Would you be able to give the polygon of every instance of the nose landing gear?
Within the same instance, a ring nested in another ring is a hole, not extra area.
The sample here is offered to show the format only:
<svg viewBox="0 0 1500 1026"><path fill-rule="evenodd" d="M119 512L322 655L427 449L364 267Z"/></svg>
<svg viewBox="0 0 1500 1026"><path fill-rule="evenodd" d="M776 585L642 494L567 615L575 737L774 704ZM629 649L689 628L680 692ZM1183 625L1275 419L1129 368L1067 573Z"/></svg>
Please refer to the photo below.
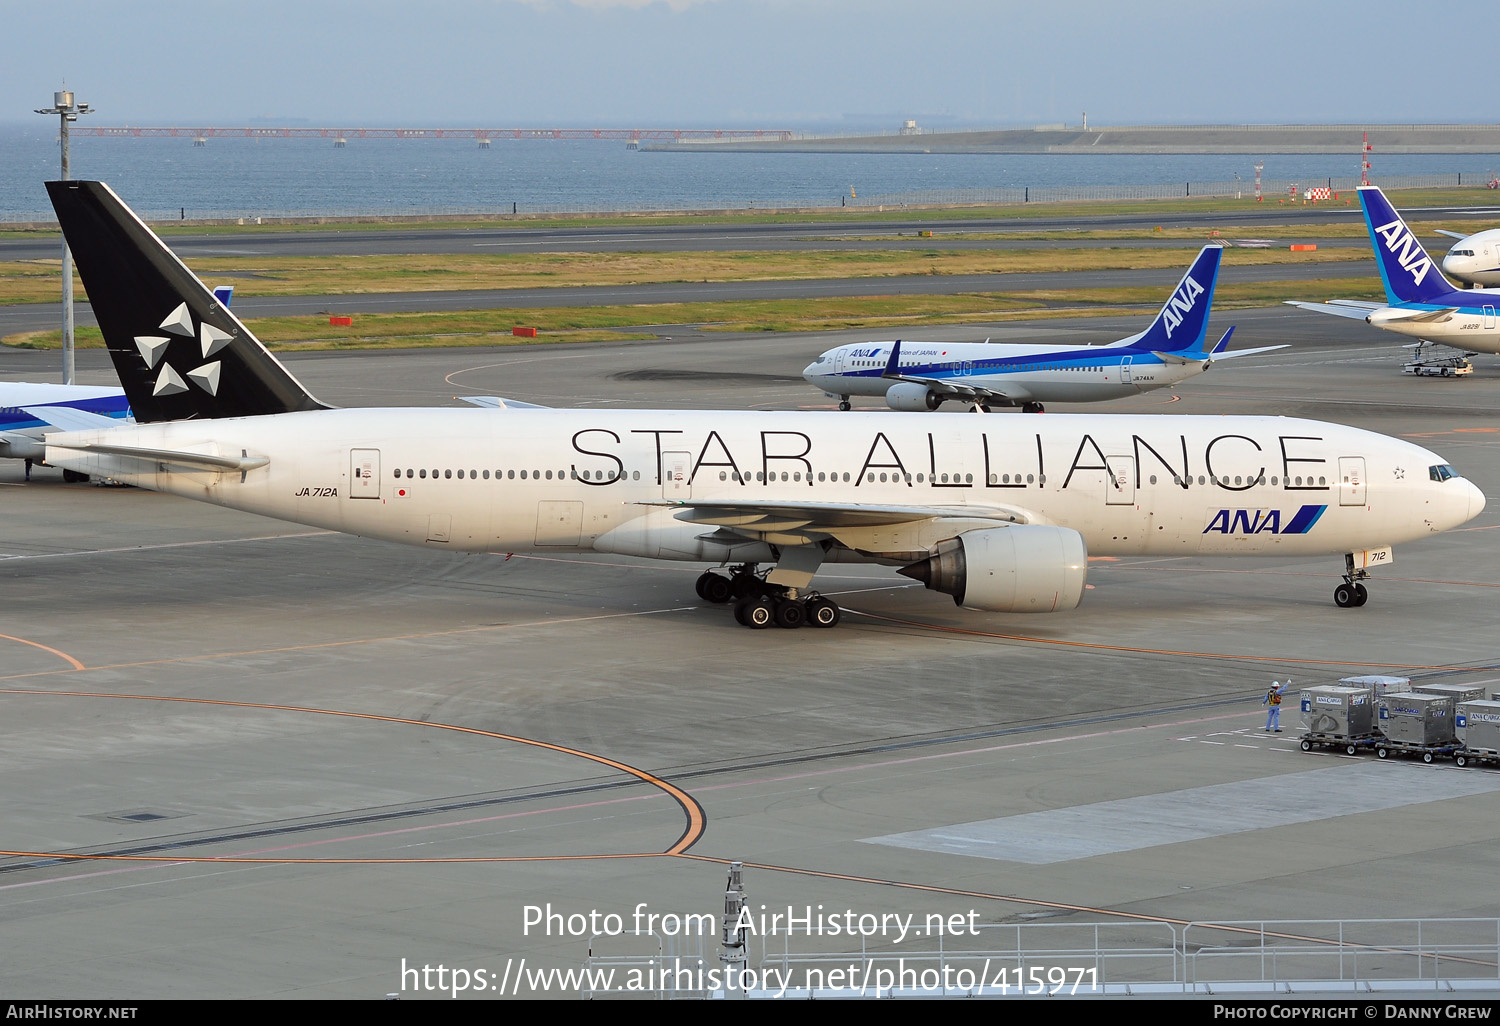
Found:
<svg viewBox="0 0 1500 1026"><path fill-rule="evenodd" d="M1360 581L1371 578L1367 569L1355 567L1353 554L1346 554L1346 569L1343 583L1334 590L1334 603L1340 608L1362 607L1368 600L1368 590Z"/></svg>

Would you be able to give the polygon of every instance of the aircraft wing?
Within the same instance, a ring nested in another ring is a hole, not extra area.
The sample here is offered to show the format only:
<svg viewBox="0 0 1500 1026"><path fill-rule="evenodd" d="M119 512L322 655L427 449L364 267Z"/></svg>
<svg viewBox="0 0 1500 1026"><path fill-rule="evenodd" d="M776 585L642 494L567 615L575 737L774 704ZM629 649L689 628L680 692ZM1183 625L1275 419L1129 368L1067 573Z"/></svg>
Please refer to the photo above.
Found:
<svg viewBox="0 0 1500 1026"><path fill-rule="evenodd" d="M812 502L772 502L705 500L646 500L638 505L669 507L677 510L676 519L722 527L747 535L792 532L830 533L840 528L889 526L943 518L985 519L1021 524L1034 522L1036 516L1025 508L1000 505L900 505Z"/></svg>
<svg viewBox="0 0 1500 1026"><path fill-rule="evenodd" d="M946 379L920 377L916 376L886 374L881 377L894 382L905 382L921 384L936 393L975 399L991 399L1011 401L1014 397L1000 390L982 387Z"/></svg>
<svg viewBox="0 0 1500 1026"><path fill-rule="evenodd" d="M39 405L22 407L27 414L56 428L66 431L76 431L113 428L121 426L122 421L68 406L54 405Z"/></svg>
<svg viewBox="0 0 1500 1026"><path fill-rule="evenodd" d="M1291 305L1300 309L1350 318L1365 320L1372 310L1385 308L1383 304L1364 304L1351 301L1338 301L1331 303L1318 303L1299 301L1283 301L1287 305Z"/></svg>
<svg viewBox="0 0 1500 1026"><path fill-rule="evenodd" d="M1462 240L1470 237L1465 234L1448 230L1434 229L1434 233L1458 240Z"/></svg>
<svg viewBox="0 0 1500 1026"><path fill-rule="evenodd" d="M898 371L900 352L900 343L898 339L892 346L882 378L889 381L905 383L916 383L924 386L934 393L976 399L1012 400L1013 397L1004 392L948 379L923 377L903 374Z"/></svg>
<svg viewBox="0 0 1500 1026"><path fill-rule="evenodd" d="M0 457L23 459L43 460L45 455L45 445L40 436L18 431L0 432Z"/></svg>
<svg viewBox="0 0 1500 1026"><path fill-rule="evenodd" d="M457 396L460 400L479 407L501 409L540 409L549 408L543 406L497 396Z"/></svg>

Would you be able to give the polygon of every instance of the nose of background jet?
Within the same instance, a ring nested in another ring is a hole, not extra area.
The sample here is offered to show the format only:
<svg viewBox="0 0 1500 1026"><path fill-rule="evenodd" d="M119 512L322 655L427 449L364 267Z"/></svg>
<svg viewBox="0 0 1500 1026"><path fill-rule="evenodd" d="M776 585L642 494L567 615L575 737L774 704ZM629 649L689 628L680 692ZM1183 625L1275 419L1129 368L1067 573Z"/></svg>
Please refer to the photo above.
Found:
<svg viewBox="0 0 1500 1026"><path fill-rule="evenodd" d="M807 365L802 372L803 379L813 382L822 377L823 373L818 362L816 361Z"/></svg>

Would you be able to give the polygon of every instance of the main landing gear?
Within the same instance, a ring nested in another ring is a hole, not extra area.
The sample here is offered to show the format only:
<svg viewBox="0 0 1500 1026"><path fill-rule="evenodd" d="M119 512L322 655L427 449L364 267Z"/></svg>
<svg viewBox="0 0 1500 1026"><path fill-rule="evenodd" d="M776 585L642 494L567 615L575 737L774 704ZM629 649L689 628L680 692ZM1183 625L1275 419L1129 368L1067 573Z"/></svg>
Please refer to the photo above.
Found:
<svg viewBox="0 0 1500 1026"><path fill-rule="evenodd" d="M792 630L805 625L830 629L841 620L841 611L836 602L815 592L784 587L767 583L754 564L743 564L729 569L729 577L714 571L706 571L697 579L696 588L699 598L715 604L732 603L736 622L753 629L762 629L774 625Z"/></svg>
<svg viewBox="0 0 1500 1026"><path fill-rule="evenodd" d="M1334 601L1339 608L1361 607L1368 601L1368 592L1365 586L1359 582L1370 577L1368 570L1361 568L1356 569L1353 554L1346 554L1346 570L1343 583L1334 590Z"/></svg>
<svg viewBox="0 0 1500 1026"><path fill-rule="evenodd" d="M1045 409L1042 403L1038 402L1027 402L1022 405L1022 413L1045 413Z"/></svg>

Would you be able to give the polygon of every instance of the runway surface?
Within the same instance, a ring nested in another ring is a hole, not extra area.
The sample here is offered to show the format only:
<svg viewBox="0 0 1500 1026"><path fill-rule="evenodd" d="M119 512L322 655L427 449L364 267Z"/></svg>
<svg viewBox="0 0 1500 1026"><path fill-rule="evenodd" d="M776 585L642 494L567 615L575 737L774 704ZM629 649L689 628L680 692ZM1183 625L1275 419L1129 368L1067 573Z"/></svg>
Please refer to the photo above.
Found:
<svg viewBox="0 0 1500 1026"><path fill-rule="evenodd" d="M819 222L649 225L608 224L561 227L531 227L522 219L512 227L463 229L412 227L374 230L302 231L291 232L214 230L170 235L169 244L190 266L194 257L436 253L507 252L762 250L901 248L1041 248L1049 242L1008 240L1003 236L1041 231L1226 228L1258 225L1273 234L1278 226L1360 222L1359 206L1286 207L1276 203L1229 212L1179 213L1168 210L1141 213L1022 217L1009 216L914 219L895 212L873 219L869 210L850 210L845 218L833 216ZM1495 206L1482 200L1470 205L1439 205L1404 208L1403 213L1412 220L1494 218ZM0 261L57 258L56 238L0 238ZM983 240L945 239L944 235L954 233L996 233L1000 238ZM1071 239L1061 245L1119 244ZM934 240L914 237L921 230L934 231ZM1168 244L1191 247L1192 241L1177 240Z"/></svg>
<svg viewBox="0 0 1500 1026"><path fill-rule="evenodd" d="M1185 251L1182 267L1142 270L952 275L911 275L812 280L742 281L389 293L353 295L287 297L235 296L234 311L242 317L258 317L544 308L830 298L858 296L945 295L979 292L1117 287L1161 287L1164 299L1191 261L1191 253ZM1305 268L1288 265L1265 265L1230 268L1221 280L1242 283L1286 280L1299 274L1319 278L1376 277L1374 260L1313 264ZM61 304L0 305L0 337L16 332L56 329L61 319ZM89 303L75 304L75 322L79 325L97 326ZM1309 286L1309 301L1322 299L1316 286ZM642 323L652 320L643 310Z"/></svg>
<svg viewBox="0 0 1500 1026"><path fill-rule="evenodd" d="M1500 563L1500 357L1481 357L1470 381L1403 377L1393 335L1279 307L1215 317L1214 332L1236 323L1236 346L1291 342L1294 348L1216 368L1173 392L1054 412L1253 413L1330 419L1416 440L1447 458L1489 494L1489 509L1464 529L1398 549L1361 610L1333 606L1340 559L1223 560L1132 558L1092 562L1086 600L1074 612L1033 618L968 612L886 569L837 567L818 581L849 610L836 630L748 631L693 596L694 566L605 557L466 556L384 545L139 491L62 484L59 472L0 463L0 571L8 611L0 643L0 849L18 853L0 861L0 991L11 997L422 997L402 963L522 978L521 969L576 968L592 943L566 916L720 913L728 860L742 860L754 908L955 917L979 925L1110 921L1138 933L1193 921L1500 917L1490 878L1500 823L1500 771L1297 750L1297 704L1287 703L1282 734L1265 734L1260 696L1274 677L1309 686L1364 672L1460 682L1500 677L1494 640ZM339 405L450 405L457 394L497 394L566 407L830 408L797 374L814 353L882 332L684 337L644 343L292 356L292 371L320 398ZM922 329L911 337L1110 340L1140 327L1127 319ZM32 380L50 372L57 354L0 352L0 377ZM109 382L102 352L79 353L81 382ZM649 938L594 938L595 952L655 950ZM886 933L868 940L871 949L936 948Z"/></svg>

